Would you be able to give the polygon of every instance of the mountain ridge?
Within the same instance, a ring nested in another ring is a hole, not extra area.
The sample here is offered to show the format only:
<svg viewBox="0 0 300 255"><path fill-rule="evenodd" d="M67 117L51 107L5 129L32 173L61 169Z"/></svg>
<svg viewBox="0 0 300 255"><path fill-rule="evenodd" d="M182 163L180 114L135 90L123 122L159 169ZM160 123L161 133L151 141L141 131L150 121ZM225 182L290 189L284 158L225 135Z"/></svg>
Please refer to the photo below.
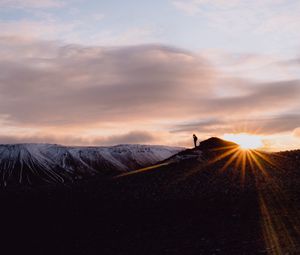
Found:
<svg viewBox="0 0 300 255"><path fill-rule="evenodd" d="M178 147L172 147L155 145L151 146L147 145L119 145L107 147L87 146L66 146L54 144L23 143L17 144L6 144L0 145L0 186L17 185L40 185L46 183L63 183L91 177L98 174L106 176L110 176L120 172L124 172L147 166L169 157L182 149Z"/></svg>

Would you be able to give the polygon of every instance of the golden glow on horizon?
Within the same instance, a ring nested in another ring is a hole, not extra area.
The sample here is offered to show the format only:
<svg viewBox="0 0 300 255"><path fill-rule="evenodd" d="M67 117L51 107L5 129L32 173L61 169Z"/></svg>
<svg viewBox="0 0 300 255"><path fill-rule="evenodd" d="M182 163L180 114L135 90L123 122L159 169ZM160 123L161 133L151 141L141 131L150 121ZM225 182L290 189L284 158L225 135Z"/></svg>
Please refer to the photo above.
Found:
<svg viewBox="0 0 300 255"><path fill-rule="evenodd" d="M223 136L225 140L231 141L236 143L243 149L257 149L263 146L262 139L261 137L254 135L243 133L239 134L226 134Z"/></svg>

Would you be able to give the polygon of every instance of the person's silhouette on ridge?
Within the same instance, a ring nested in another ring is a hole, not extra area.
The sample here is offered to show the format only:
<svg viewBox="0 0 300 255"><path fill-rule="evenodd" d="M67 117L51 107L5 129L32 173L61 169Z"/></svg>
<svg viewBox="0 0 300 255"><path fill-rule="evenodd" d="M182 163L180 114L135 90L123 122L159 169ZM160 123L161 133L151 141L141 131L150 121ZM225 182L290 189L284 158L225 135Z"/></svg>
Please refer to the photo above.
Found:
<svg viewBox="0 0 300 255"><path fill-rule="evenodd" d="M194 133L193 136L194 143L195 149L197 146L197 141L198 139L196 135Z"/></svg>

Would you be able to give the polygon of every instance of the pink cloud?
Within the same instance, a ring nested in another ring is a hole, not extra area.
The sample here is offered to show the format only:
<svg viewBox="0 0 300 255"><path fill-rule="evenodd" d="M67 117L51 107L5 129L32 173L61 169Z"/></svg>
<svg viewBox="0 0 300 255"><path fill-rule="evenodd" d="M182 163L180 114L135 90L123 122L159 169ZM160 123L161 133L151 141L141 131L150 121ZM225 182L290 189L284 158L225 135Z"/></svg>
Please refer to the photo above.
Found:
<svg viewBox="0 0 300 255"><path fill-rule="evenodd" d="M247 118L265 118L281 112L276 120L265 122L264 132L269 134L292 131L299 123L294 119L285 119L291 109L300 109L299 100L300 82L296 80L286 80L279 82L255 82L246 80L235 83L235 79L220 81L221 71L212 66L208 60L195 53L180 49L163 45L147 45L120 47L89 47L13 37L1 37L0 42L0 52L3 56L0 61L0 116L5 116L5 121L0 125L8 130L10 126L16 128L13 137L22 137L34 141L54 141L52 133L59 130L59 138L62 142L71 143L72 139L68 137L72 129L75 137L86 137L88 133L80 134L91 127L98 128L99 135L107 125L113 128L104 130L107 138L100 139L99 143L113 143L131 141L134 137L153 141L147 134L158 134L158 139L169 139L168 135L160 133L176 129L176 123L189 122L196 124L184 128L180 127L174 141L182 141L186 138L177 136L180 132L185 135L196 129L205 136L211 131L218 132L227 130ZM24 134L21 128L37 129L40 134ZM220 95L219 90L232 89L230 94ZM135 130L145 130L146 134L130 132ZM97 134L89 136L95 141ZM207 120L219 120L216 124ZM2 133L3 138L7 135Z"/></svg>

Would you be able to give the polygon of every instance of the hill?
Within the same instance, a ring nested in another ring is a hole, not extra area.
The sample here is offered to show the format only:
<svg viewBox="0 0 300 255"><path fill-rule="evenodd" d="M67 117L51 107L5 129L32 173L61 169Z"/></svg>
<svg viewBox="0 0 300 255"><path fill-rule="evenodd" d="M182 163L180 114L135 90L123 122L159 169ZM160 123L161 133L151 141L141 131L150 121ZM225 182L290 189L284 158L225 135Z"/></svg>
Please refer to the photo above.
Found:
<svg viewBox="0 0 300 255"><path fill-rule="evenodd" d="M86 182L75 183L69 186L58 186L50 189L45 187L38 190L2 194L2 202L3 208L7 202L15 213L9 216L9 230L14 229L11 222L25 230L32 227L38 234L25 238L23 231L13 231L11 235L14 241L19 234L28 246L28 240L33 240L34 248L41 251L46 247L52 247L56 254L74 253L79 254L90 254L96 252L104 254L251 254L300 254L300 219L299 215L300 203L300 175L299 168L300 162L299 151L276 153L268 153L252 150L241 150L236 144L213 138L201 143L198 148L185 150L152 166L120 174L110 179L93 179ZM17 216L22 210L22 218ZM10 201L14 201L12 207Z"/></svg>

